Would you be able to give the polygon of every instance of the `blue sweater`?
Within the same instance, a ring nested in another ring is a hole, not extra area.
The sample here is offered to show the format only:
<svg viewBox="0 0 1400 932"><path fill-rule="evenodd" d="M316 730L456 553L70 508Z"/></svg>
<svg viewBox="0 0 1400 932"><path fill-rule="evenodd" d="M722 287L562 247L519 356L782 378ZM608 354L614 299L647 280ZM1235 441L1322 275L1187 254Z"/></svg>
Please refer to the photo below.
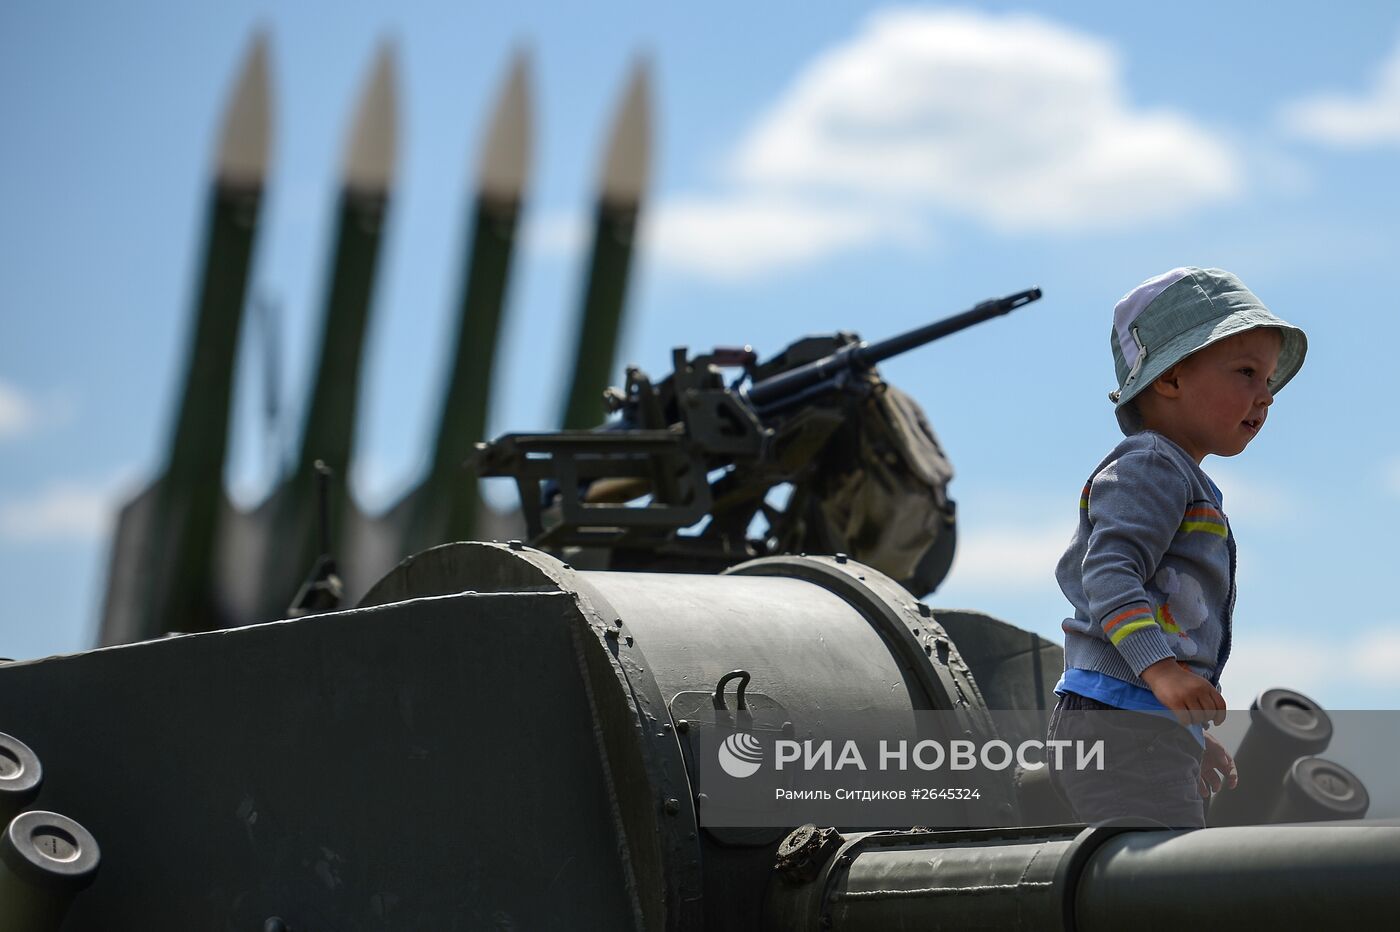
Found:
<svg viewBox="0 0 1400 932"><path fill-rule="evenodd" d="M1123 440L1096 468L1081 494L1079 523L1072 541L1057 565L1056 578L1076 613L1064 621L1066 669L1093 671L1147 689L1139 675L1149 664L1175 657L1216 686L1230 650L1231 619L1235 598L1235 543L1212 482L1178 445L1154 431L1142 431Z"/></svg>

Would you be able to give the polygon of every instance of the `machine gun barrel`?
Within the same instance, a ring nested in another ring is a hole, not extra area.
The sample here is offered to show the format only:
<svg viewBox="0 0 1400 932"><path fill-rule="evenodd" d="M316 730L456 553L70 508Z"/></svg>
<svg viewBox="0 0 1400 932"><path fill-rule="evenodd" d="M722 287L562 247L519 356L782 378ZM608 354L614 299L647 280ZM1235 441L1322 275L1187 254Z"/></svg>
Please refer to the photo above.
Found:
<svg viewBox="0 0 1400 932"><path fill-rule="evenodd" d="M892 357L1023 306L1040 298L1043 292L1038 288L1033 288L1004 297L984 301L969 310L875 343L861 343L845 347L823 358L797 367L751 385L744 394L756 408L762 409L803 392L847 370L864 371Z"/></svg>

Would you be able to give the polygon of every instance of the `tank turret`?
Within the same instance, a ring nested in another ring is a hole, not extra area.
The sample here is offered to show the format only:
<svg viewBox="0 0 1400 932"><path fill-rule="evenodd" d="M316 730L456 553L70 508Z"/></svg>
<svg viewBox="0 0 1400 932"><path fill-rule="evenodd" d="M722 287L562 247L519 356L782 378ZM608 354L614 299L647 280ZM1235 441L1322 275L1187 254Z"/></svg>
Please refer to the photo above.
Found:
<svg viewBox="0 0 1400 932"><path fill-rule="evenodd" d="M1197 926L1242 928L1345 911L1367 923L1397 907L1389 879L1400 866L1400 826L1383 822L1209 828L1190 833L1042 825L1015 768L978 772L978 795L929 800L925 812L961 827L873 831L858 822L800 829L803 807L762 798L749 810L716 787L716 749L737 722L756 744L815 742L842 732L852 711L866 728L913 741L990 741L1012 737L974 670L940 617L888 576L844 556L759 558L715 575L580 570L518 542L443 544L404 561L350 610L0 666L3 724L44 762L37 804L75 818L102 844L102 870L70 906L62 928L279 928L885 929L901 923L934 928L1114 928L1129 909L1149 928L1166 928L1190 912ZM978 663L1007 663L992 642L979 648ZM1184 906L1180 889L1201 891Z"/></svg>

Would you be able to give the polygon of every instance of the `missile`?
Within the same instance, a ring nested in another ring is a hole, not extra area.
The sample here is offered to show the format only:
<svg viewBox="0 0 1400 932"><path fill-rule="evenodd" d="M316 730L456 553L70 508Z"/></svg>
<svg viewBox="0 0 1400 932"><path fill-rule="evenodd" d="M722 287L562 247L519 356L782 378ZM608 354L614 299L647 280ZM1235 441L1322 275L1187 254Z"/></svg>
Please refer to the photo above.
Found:
<svg viewBox="0 0 1400 932"><path fill-rule="evenodd" d="M649 69L645 60L639 60L633 69L623 101L614 122L600 176L593 245L571 378L566 396L562 425L566 429L589 428L599 423L604 415L602 396L612 374L617 341L620 331L638 211L649 177L651 121Z"/></svg>
<svg viewBox="0 0 1400 932"><path fill-rule="evenodd" d="M308 473L317 458L342 477L348 467L353 440L363 340L374 283L383 224L387 209L395 155L396 94L393 46L384 43L377 53L372 75L361 98L343 161L336 240L331 264L318 366L301 439L297 475Z"/></svg>
<svg viewBox="0 0 1400 932"><path fill-rule="evenodd" d="M396 143L396 64L392 45L384 42L379 49L347 139L337 211L337 230L330 264L318 358L298 452L291 474L262 509L262 573L252 588L256 601L238 621L246 623L285 617L288 605L325 545L337 553L346 537L346 526L357 518L345 488L353 445L363 345L394 168ZM320 541L317 488L318 460L337 482L335 519L328 522L328 540Z"/></svg>
<svg viewBox="0 0 1400 932"><path fill-rule="evenodd" d="M123 507L114 537L105 606L99 632L100 643L110 645L155 637L172 630L203 630L220 626L221 616L211 597L212 562L220 515L227 508L222 491L233 369L269 152L271 98L266 33L255 35L223 118L215 161L193 336L164 472L155 482Z"/></svg>
<svg viewBox="0 0 1400 932"><path fill-rule="evenodd" d="M394 511L405 507L407 526L395 558L447 541L468 539L474 535L481 506L476 478L463 465L485 433L494 358L523 190L531 163L531 100L528 55L519 51L513 58L506 81L499 95L477 163L474 202L470 220L470 239L466 242L465 274L460 293L456 342L428 473L424 481Z"/></svg>

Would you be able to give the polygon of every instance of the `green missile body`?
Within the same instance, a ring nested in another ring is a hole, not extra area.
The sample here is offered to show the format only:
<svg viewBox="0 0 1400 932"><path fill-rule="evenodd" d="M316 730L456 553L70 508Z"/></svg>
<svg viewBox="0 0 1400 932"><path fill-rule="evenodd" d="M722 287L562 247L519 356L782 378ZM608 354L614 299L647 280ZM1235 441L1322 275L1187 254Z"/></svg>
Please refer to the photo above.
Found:
<svg viewBox="0 0 1400 932"><path fill-rule="evenodd" d="M463 467L477 442L485 437L493 365L524 184L530 168L531 138L529 61L523 52L514 57L503 91L499 96L479 159L466 260L466 273L460 295L457 337L428 474L402 505L408 525L396 558L445 542L473 538L481 505L476 477Z"/></svg>
<svg viewBox="0 0 1400 932"><path fill-rule="evenodd" d="M321 460L334 476L337 489L328 542L332 553L338 553L346 537L346 526L357 517L345 489L353 443L363 348L395 158L396 126L395 62L390 44L379 48L369 82L361 97L346 149L320 346L298 454L290 476L262 508L262 573L255 585L257 601L250 617L238 618L238 624L280 619L321 551L314 463Z"/></svg>
<svg viewBox="0 0 1400 932"><path fill-rule="evenodd" d="M624 99L612 128L600 179L593 245L574 362L562 420L564 429L589 428L599 423L605 414L601 397L611 378L625 302L627 281L639 208L649 175L651 122L649 69L643 60L634 67Z"/></svg>
<svg viewBox="0 0 1400 932"><path fill-rule="evenodd" d="M394 58L390 46L380 47L372 77L361 100L344 160L336 239L330 273L319 359L297 461L297 475L308 473L317 458L342 477L349 463L353 440L363 340L375 278L382 228L386 213L395 153L395 99Z"/></svg>
<svg viewBox="0 0 1400 932"><path fill-rule="evenodd" d="M211 596L212 563L220 515L227 508L222 489L233 371L270 143L270 96L267 36L260 33L253 41L223 120L209 207L205 250L199 284L196 324L164 474L122 509L114 540L106 601L98 639L105 645L147 639L174 630L207 630L222 625L222 613Z"/></svg>

